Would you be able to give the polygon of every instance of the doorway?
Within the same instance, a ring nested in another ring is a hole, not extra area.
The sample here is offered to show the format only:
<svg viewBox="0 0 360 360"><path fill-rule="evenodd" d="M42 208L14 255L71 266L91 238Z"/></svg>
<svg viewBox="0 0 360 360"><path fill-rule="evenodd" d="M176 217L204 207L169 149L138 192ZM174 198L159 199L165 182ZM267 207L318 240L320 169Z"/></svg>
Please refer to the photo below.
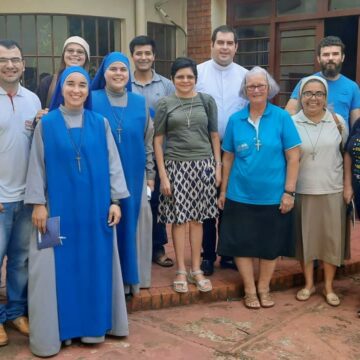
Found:
<svg viewBox="0 0 360 360"><path fill-rule="evenodd" d="M340 17L328 18L324 20L324 36L339 36L345 45L345 61L344 61L341 73L355 82L356 80L357 53L358 47L358 16L349 16L345 17Z"/></svg>

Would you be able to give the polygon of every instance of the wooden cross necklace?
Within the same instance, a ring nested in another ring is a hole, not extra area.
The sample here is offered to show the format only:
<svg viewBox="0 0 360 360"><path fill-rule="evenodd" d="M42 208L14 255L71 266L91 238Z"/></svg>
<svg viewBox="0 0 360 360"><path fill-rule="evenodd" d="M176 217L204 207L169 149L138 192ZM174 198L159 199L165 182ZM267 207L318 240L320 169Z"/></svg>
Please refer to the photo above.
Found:
<svg viewBox="0 0 360 360"><path fill-rule="evenodd" d="M82 117L80 135L80 139L79 144L76 144L73 138L72 134L68 125L65 119L64 120L68 135L73 148L74 148L76 154L75 159L77 161L78 169L79 173L81 173L81 149L83 140L84 120L84 115L83 113Z"/></svg>

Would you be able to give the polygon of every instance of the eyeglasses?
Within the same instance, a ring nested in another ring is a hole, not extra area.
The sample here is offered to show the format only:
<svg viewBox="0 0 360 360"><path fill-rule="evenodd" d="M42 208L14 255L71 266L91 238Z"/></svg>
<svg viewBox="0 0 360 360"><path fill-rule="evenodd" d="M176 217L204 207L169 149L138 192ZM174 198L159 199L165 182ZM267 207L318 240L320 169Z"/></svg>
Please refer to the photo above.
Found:
<svg viewBox="0 0 360 360"><path fill-rule="evenodd" d="M14 65L20 65L18 64L22 63L23 59L21 58L15 57L11 58L7 58L1 57L0 60L0 64L3 65L7 64L9 61Z"/></svg>
<svg viewBox="0 0 360 360"><path fill-rule="evenodd" d="M267 85L265 84L261 84L257 85L250 85L246 86L247 91L252 92L254 92L256 89L261 92L265 90L267 87Z"/></svg>
<svg viewBox="0 0 360 360"><path fill-rule="evenodd" d="M81 49L74 49L70 48L65 50L68 54L72 55L77 54L75 55L83 56L85 55L85 51Z"/></svg>
<svg viewBox="0 0 360 360"><path fill-rule="evenodd" d="M176 75L174 78L177 80L195 80L195 76L193 75Z"/></svg>
<svg viewBox="0 0 360 360"><path fill-rule="evenodd" d="M302 93L302 96L308 99L313 98L311 97L315 96L315 98L320 99L324 97L325 97L326 94L324 92L318 91L316 92L306 91Z"/></svg>

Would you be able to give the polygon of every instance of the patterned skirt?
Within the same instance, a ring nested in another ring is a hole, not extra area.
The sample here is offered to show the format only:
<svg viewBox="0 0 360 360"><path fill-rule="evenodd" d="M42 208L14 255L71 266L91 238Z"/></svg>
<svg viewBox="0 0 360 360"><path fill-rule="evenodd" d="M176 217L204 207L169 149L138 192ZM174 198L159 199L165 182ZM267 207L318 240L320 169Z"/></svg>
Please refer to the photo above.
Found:
<svg viewBox="0 0 360 360"><path fill-rule="evenodd" d="M159 209L158 222L165 223L183 224L191 221L202 222L206 219L218 217L218 210L216 200L217 195L215 174L215 163L213 158L201 160L185 161L165 160L165 167L170 182L172 193L171 197L160 194L159 201Z"/></svg>

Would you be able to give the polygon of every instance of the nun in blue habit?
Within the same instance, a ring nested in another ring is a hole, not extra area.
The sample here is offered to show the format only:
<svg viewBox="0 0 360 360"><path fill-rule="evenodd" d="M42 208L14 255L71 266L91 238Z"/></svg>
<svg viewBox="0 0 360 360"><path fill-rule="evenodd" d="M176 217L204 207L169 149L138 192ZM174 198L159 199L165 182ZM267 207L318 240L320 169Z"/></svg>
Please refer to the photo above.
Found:
<svg viewBox="0 0 360 360"><path fill-rule="evenodd" d="M153 124L150 118L144 96L133 93L131 88L130 67L128 58L120 52L113 52L106 56L96 74L91 86L92 92L93 110L105 116L109 121L124 170L127 185L130 193L130 197L121 201L122 220L117 227L118 239L118 245L124 283L126 292L138 292L140 288L149 288L151 283L152 233L152 222L151 209L147 197L147 187L153 190L155 176L153 154Z"/></svg>
<svg viewBox="0 0 360 360"><path fill-rule="evenodd" d="M25 202L34 205L33 216L34 229L29 256L29 294L30 346L33 353L39 356L50 356L59 352L62 342L71 343L71 339L78 338L85 343L101 343L106 333L118 336L128 336L128 323L124 291L117 247L116 226L122 216L118 201L129 196L121 163L108 121L101 115L91 111L91 94L89 90L90 79L86 71L80 67L74 66L66 69L61 76L54 94L53 108L38 124L35 130L30 156ZM60 233L64 238L59 246L38 250L37 243L38 230L45 231L47 218L60 216Z"/></svg>

